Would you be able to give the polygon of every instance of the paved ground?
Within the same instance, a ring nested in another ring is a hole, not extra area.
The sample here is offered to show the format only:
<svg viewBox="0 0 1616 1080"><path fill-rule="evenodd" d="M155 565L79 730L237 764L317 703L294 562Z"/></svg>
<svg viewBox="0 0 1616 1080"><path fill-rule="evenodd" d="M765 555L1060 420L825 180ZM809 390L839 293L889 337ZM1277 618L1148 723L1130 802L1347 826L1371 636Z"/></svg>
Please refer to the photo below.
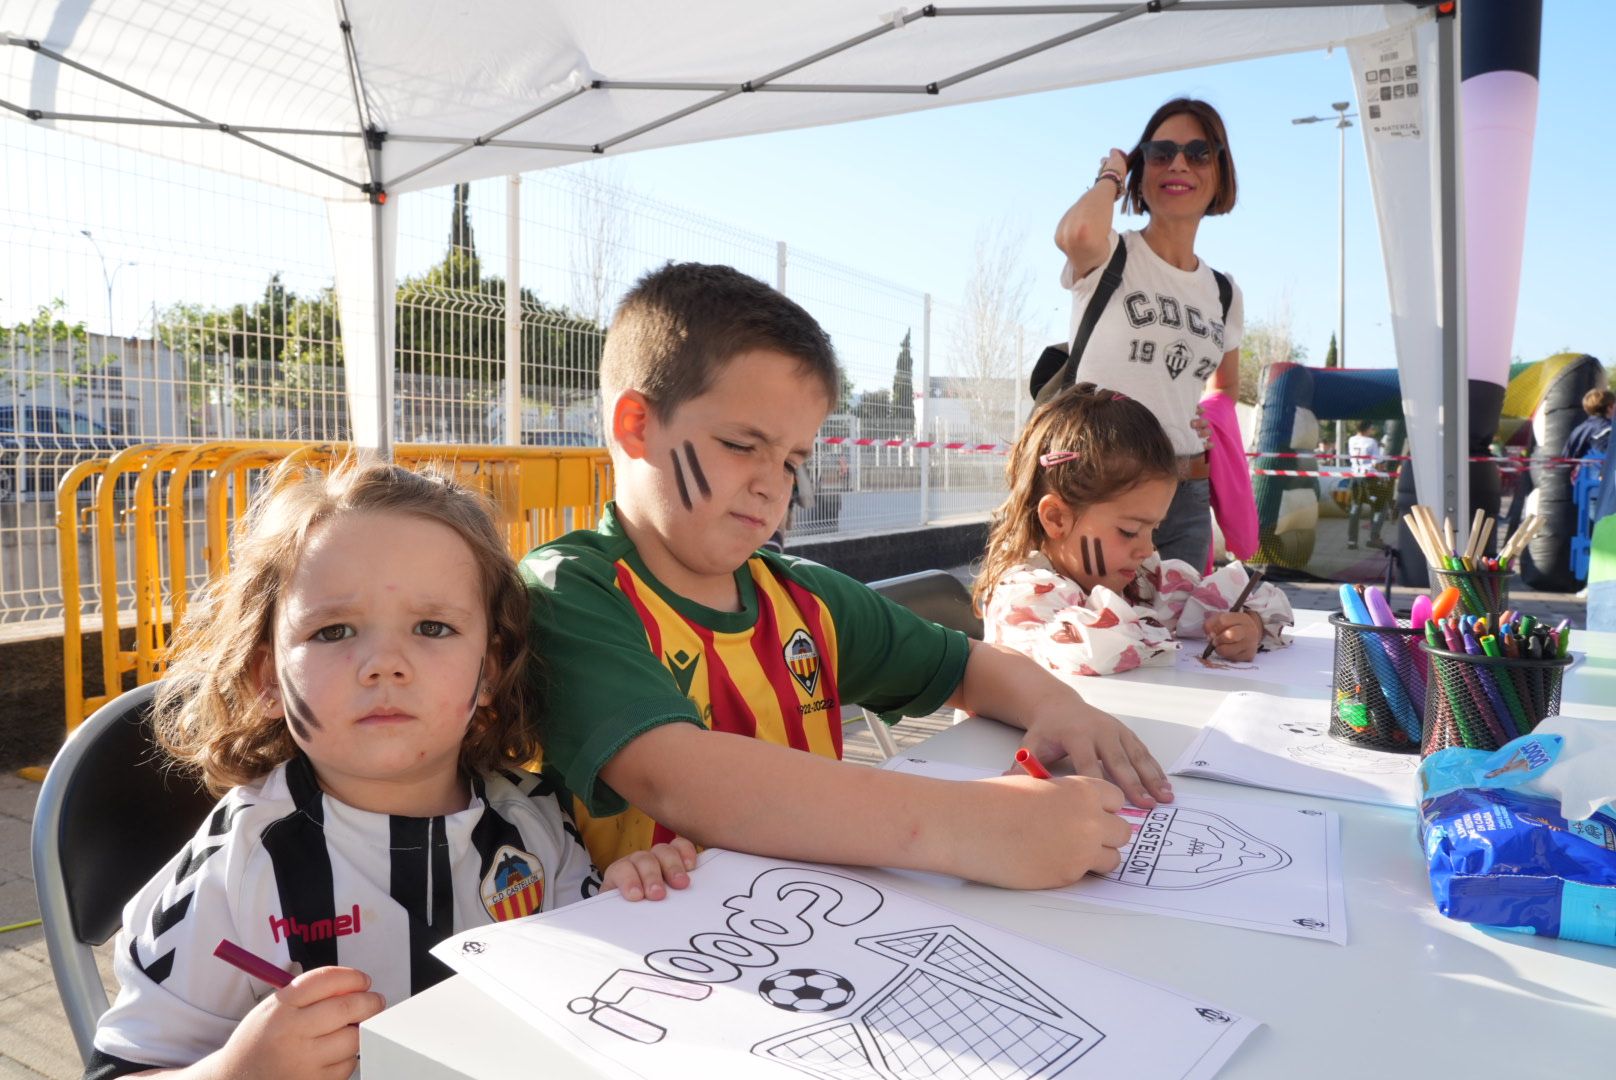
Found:
<svg viewBox="0 0 1616 1080"><path fill-rule="evenodd" d="M42 934L37 927L0 933L0 1080L37 1080L41 1077L66 1080L79 1076L82 1070L54 986ZM38 786L9 774L0 775L0 927L38 918L29 853L29 833ZM1584 625L1585 603L1568 596L1515 590L1511 597L1516 606L1548 618L1570 618L1576 627ZM1336 609L1336 584L1279 582L1297 609ZM938 716L906 720L893 731L900 748L913 744L948 725L950 717ZM880 760L871 737L860 722L848 726L847 759L871 765ZM107 946L99 951L110 995L114 992ZM1398 607L1406 605L1413 593L1400 589L1393 595ZM954 572L968 582L969 569L961 567Z"/></svg>

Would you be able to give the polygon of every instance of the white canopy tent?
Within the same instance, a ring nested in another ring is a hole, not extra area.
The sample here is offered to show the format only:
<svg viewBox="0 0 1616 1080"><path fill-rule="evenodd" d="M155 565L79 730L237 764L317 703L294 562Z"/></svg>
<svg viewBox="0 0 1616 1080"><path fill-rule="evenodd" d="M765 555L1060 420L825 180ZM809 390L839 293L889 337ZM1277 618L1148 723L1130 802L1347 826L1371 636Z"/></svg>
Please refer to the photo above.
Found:
<svg viewBox="0 0 1616 1080"><path fill-rule="evenodd" d="M352 426L356 441L386 450L390 446L396 196L426 187L577 162L593 156L846 121L1323 47L1348 46L1359 89L1389 47L1418 64L1427 92L1404 107L1404 125L1363 125L1386 257L1400 375L1418 488L1461 521L1468 504L1462 286L1457 139L1457 38L1451 4L1346 0L1149 0L1143 3L981 3L900 8L851 0L759 4L745 0L613 0L511 0L476 4L418 0L9 0L0 29L0 114L326 198L334 248Z"/></svg>

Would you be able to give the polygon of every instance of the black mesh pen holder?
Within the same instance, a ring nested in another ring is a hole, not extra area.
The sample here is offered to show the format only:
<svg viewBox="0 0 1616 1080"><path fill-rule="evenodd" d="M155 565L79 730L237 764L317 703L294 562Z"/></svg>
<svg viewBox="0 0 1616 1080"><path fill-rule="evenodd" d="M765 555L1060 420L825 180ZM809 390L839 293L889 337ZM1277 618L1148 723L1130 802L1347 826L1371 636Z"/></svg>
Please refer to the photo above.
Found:
<svg viewBox="0 0 1616 1080"><path fill-rule="evenodd" d="M1460 592L1458 610L1464 614L1493 617L1508 609L1510 597L1509 580L1512 572L1505 570L1452 570L1429 566L1430 573L1434 575L1441 588L1456 587Z"/></svg>
<svg viewBox="0 0 1616 1080"><path fill-rule="evenodd" d="M1452 746L1491 751L1534 729L1545 718L1559 713L1564 670L1572 663L1573 657L1514 658L1458 653L1423 645L1431 669L1421 749L1422 757Z"/></svg>
<svg viewBox="0 0 1616 1080"><path fill-rule="evenodd" d="M1417 647L1423 634L1401 621L1392 627L1357 624L1336 613L1329 620L1335 632L1335 639L1329 734L1338 740L1365 749L1414 754L1420 750L1421 719L1425 710L1425 671Z"/></svg>

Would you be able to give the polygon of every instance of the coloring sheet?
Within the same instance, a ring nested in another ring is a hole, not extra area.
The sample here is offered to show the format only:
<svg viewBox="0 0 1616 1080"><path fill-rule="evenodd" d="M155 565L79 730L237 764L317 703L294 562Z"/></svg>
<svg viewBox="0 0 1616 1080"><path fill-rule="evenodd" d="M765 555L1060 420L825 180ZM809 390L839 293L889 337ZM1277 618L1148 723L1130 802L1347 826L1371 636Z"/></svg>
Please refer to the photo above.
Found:
<svg viewBox="0 0 1616 1080"><path fill-rule="evenodd" d="M1346 926L1337 814L1305 803L1282 807L1178 793L1174 803L1147 810L1125 805L1122 812L1134 829L1118 869L1103 877L1091 874L1082 881L1047 893L1110 906L1345 944ZM983 770L901 756L883 767L958 781L999 774Z"/></svg>
<svg viewBox="0 0 1616 1080"><path fill-rule="evenodd" d="M664 1080L730 1077L836 1080L900 1080L938 1076L1000 1080L1212 1077L1260 1022L1101 967L837 868L787 864L732 852L708 851L685 889L660 902L631 904L610 893L545 914L477 928L440 943L431 951L467 978L609 1076Z"/></svg>
<svg viewBox="0 0 1616 1080"><path fill-rule="evenodd" d="M1324 624L1299 630L1293 628L1285 631L1286 639L1292 643L1285 648L1261 652L1249 663L1224 660L1215 654L1203 661L1204 642L1188 639L1181 643L1175 663L1179 670L1220 675L1235 679L1284 686L1295 685L1329 687L1333 681L1334 629Z"/></svg>
<svg viewBox="0 0 1616 1080"><path fill-rule="evenodd" d="M1417 806L1418 755L1376 751L1348 745L1328 736L1329 702L1319 699L1298 699L1240 691L1227 696L1169 771L1174 774L1201 777L1303 794L1410 809Z"/></svg>

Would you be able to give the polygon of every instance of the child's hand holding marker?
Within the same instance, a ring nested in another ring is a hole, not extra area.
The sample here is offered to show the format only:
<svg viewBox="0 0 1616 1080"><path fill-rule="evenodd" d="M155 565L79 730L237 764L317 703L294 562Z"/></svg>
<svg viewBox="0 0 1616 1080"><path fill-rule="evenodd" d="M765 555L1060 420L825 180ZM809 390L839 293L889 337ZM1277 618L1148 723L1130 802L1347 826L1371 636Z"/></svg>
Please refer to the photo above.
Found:
<svg viewBox="0 0 1616 1080"><path fill-rule="evenodd" d="M1069 884L1089 873L1106 873L1120 865L1120 849L1130 841L1131 827L1118 813L1125 804L1120 789L1106 781L1084 776L1052 776L1035 753L1024 747L1016 753L1015 762L1028 776L1009 775L979 782L1012 786L1024 792L1028 800L1024 809L1002 823L983 822L983 827L999 829L1005 841L999 849L1003 860L1002 873L995 875L990 883L1020 888L1049 888Z"/></svg>
<svg viewBox="0 0 1616 1080"><path fill-rule="evenodd" d="M359 1038L358 1024L380 1013L387 1006L381 995L370 991L371 977L356 969L336 966L323 967L295 976L227 941L214 951L216 956L278 989L258 1003L240 1022L224 1046L180 1073L187 1078L228 1078L238 1080L285 1080L289 1077L345 1080L358 1064Z"/></svg>

